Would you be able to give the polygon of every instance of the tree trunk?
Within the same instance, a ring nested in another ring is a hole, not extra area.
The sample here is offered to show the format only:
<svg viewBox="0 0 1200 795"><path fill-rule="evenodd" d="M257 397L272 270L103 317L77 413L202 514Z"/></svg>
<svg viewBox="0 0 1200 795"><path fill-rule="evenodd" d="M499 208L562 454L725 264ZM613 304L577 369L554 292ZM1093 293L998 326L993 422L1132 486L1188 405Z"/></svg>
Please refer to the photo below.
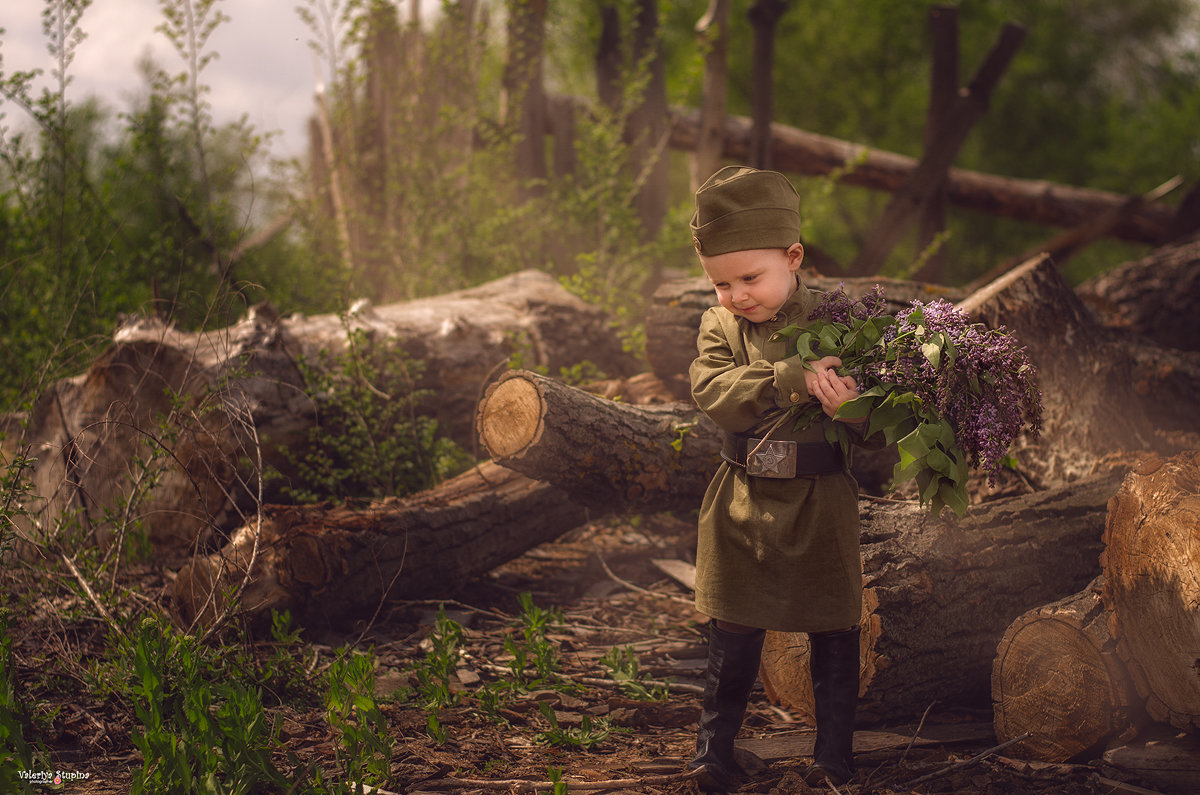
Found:
<svg viewBox="0 0 1200 795"><path fill-rule="evenodd" d="M492 384L478 407L477 425L483 446L496 462L534 478L553 483L578 503L606 511L637 512L695 509L720 458L721 439L714 425L690 403L635 407L602 398L528 371L511 371Z"/></svg>
<svg viewBox="0 0 1200 795"><path fill-rule="evenodd" d="M220 552L194 559L180 570L172 586L172 614L181 627L206 626L226 607L226 599L245 581L240 610L254 620L267 618L271 610L289 610L302 625L322 625L371 616L385 600L449 598L468 581L587 521L586 512L554 488L488 462L439 486L403 500L388 500L362 510L345 507L271 507L255 522L242 526ZM258 555L249 566L256 539Z"/></svg>
<svg viewBox="0 0 1200 795"><path fill-rule="evenodd" d="M1044 410L1042 434L1036 439L1023 435L1012 447L1023 473L1041 485L1069 481L1086 475L1110 457L1147 450L1169 455L1200 443L1195 403L1200 390L1200 354L1159 347L1100 327L1048 259L1038 258L1018 268L971 295L959 306L991 328L1003 326L1025 346L1038 372Z"/></svg>
<svg viewBox="0 0 1200 795"><path fill-rule="evenodd" d="M1188 451L1166 460L1154 456L1141 463L1126 479L1110 503L1104 536L1105 548L1102 560L1106 577L1103 598L1111 613L1110 629L1117 642L1117 650L1128 666L1139 694L1145 698L1147 711L1155 719L1192 732L1200 727L1200 676L1197 667L1200 649L1200 449Z"/></svg>
<svg viewBox="0 0 1200 795"><path fill-rule="evenodd" d="M1028 610L1080 589L1097 575L1106 502L1120 481L1112 474L1090 478L1068 486L974 506L962 521L947 511L936 521L915 504L861 501L864 598L859 719L863 724L919 718L930 705L982 705L988 702L992 665L998 640L1013 620ZM808 640L806 634L769 632L760 673L770 699L811 717L812 697L808 668Z"/></svg>
<svg viewBox="0 0 1200 795"><path fill-rule="evenodd" d="M410 355L424 363L424 373L415 386L435 395L427 410L438 419L439 429L470 449L474 447L473 414L487 379L514 355L553 371L588 360L611 377L632 374L639 366L612 333L607 316L566 292L552 277L530 270L459 292L377 308L359 304L349 315L278 318L263 308L232 327L198 334L181 332L144 319L124 324L115 335L113 344L84 375L54 383L40 398L31 416L27 440L39 451L33 521L21 529L35 543L59 539L74 524L104 547L138 524L160 550L192 553L215 530L230 531L241 523L238 510L252 511L259 464L287 473L294 468L279 448L304 442L319 407L306 395L299 360L319 364L319 351L343 352L349 330L364 330L371 339L398 339ZM279 501L279 495L267 489L266 501Z"/></svg>
<svg viewBox="0 0 1200 795"><path fill-rule="evenodd" d="M634 35L634 63L642 64L648 72L644 91L630 114L627 135L631 148L630 158L638 189L634 201L641 223L644 241L654 240L660 233L670 199L669 166L667 143L668 133L666 81L658 7L658 0L637 0ZM649 283L658 283L657 263Z"/></svg>
<svg viewBox="0 0 1200 795"><path fill-rule="evenodd" d="M863 275L876 272L884 263L894 246L932 198L940 192L949 169L970 131L987 110L991 94L1026 35L1026 29L1010 22L1004 26L997 41L966 90L956 97L911 176L901 188L896 191L873 228L864 238L865 242L851 268L852 274Z"/></svg>
<svg viewBox="0 0 1200 795"><path fill-rule="evenodd" d="M1193 239L1176 244L1159 248L1140 260L1121 265L1080 285L1077 291L1084 302L1096 312L1107 326L1140 334L1161 346L1190 351L1200 351L1200 312L1196 312L1196 297L1200 295L1200 239Z"/></svg>
<svg viewBox="0 0 1200 795"><path fill-rule="evenodd" d="M506 62L504 71L502 104L504 121L517 133L516 173L523 182L525 191L532 194L540 191L539 185L547 177L544 140L547 116L543 79L543 60L546 8L546 0L522 0L507 4L508 17Z"/></svg>
<svg viewBox="0 0 1200 795"><path fill-rule="evenodd" d="M1098 751L1114 739L1124 742L1133 738L1146 717L1124 664L1119 660L1108 625L1110 617L1100 597L1104 578L1097 578L1079 593L1027 612L1009 626L999 644L992 674L992 694L996 739L1003 743L1028 733L1032 736L1005 752L1018 757L1048 762L1063 762Z"/></svg>
<svg viewBox="0 0 1200 795"><path fill-rule="evenodd" d="M709 0L708 9L695 27L700 50L705 52L700 127L696 148L692 158L691 187L693 192L720 168L724 143L722 135L727 104L728 61L730 0Z"/></svg>
<svg viewBox="0 0 1200 795"><path fill-rule="evenodd" d="M749 165L762 169L774 169L771 128L773 120L773 106L774 84L773 76L776 33L779 20L788 7L783 0L755 0L747 12L754 34L752 65L752 128Z"/></svg>
<svg viewBox="0 0 1200 795"><path fill-rule="evenodd" d="M923 147L927 151L935 142L939 131L944 125L957 98L959 81L959 48L957 7L936 4L927 11L931 46L930 96L924 131ZM917 245L918 255L933 247L940 248L938 241L946 228L947 206L945 183L944 179L931 193L922 210L918 230ZM944 270L945 256L939 249L928 252L925 264L915 276L922 281L940 281Z"/></svg>

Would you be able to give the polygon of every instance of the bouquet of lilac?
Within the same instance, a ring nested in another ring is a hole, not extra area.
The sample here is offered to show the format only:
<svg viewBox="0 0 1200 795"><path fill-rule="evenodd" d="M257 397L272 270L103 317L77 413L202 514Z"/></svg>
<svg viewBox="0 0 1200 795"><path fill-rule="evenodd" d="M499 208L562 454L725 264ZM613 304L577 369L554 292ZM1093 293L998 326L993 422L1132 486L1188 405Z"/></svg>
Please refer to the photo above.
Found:
<svg viewBox="0 0 1200 795"><path fill-rule="evenodd" d="M882 288L878 286L859 300L850 299L842 287L827 293L810 315L808 326L791 325L777 333L789 340L788 354L797 353L807 362L834 355L844 362L838 372L853 377L861 393L838 408L838 417L867 419L863 437L881 433L888 444L896 443L900 456L893 473L894 486L916 479L921 505L928 505L934 516L947 504L961 517L967 509L966 487L969 467L977 467L992 478L1007 456L1009 445L1026 425L1035 436L1041 426L1041 393L1025 349L1002 327L994 330L970 321L966 314L947 301L917 302L893 316L886 313ZM848 450L851 439L844 422L824 423L828 440ZM797 413L797 428L805 427L823 415L820 405L810 405Z"/></svg>

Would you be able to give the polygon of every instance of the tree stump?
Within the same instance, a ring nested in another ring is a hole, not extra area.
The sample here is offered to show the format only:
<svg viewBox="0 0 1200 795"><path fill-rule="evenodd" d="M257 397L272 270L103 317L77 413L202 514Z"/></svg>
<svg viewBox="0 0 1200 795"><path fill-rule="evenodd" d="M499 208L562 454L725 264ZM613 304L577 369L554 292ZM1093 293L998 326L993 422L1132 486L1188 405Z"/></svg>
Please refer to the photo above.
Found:
<svg viewBox="0 0 1200 795"><path fill-rule="evenodd" d="M1030 732L1031 737L1010 747L1006 754L1047 762L1064 762L1077 757L1088 758L1114 740L1131 741L1146 718L1125 665L1119 659L1108 627L1109 617L1100 596L1103 580L1099 577L1078 593L1023 614L1010 625L999 643L992 675L992 694L996 739L1002 743Z"/></svg>
<svg viewBox="0 0 1200 795"><path fill-rule="evenodd" d="M1102 562L1105 574L1104 602L1110 613L1110 630L1117 642L1117 650L1131 672L1138 693L1145 699L1146 708L1152 718L1192 732L1200 727L1200 451L1192 450L1167 459L1148 457L1126 479L1111 500L1105 528Z"/></svg>

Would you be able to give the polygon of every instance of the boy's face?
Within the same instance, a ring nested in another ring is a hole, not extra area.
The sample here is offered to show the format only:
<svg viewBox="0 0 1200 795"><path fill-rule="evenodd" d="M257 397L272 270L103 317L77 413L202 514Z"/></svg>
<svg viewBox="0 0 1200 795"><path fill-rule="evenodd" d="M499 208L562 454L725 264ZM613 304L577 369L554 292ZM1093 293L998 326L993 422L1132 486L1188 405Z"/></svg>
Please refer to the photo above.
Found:
<svg viewBox="0 0 1200 795"><path fill-rule="evenodd" d="M714 256L699 256L706 275L713 284L720 304L733 313L757 324L770 319L778 312L796 289L795 274L803 260L803 247L798 242L787 249L759 249L736 251Z"/></svg>

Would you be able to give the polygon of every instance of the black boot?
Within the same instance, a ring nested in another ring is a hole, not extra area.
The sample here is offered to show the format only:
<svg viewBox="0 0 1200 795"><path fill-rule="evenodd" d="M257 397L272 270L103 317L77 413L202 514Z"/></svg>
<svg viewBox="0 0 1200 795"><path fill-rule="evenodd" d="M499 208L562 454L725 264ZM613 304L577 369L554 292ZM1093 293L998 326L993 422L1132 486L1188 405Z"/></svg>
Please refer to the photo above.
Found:
<svg viewBox="0 0 1200 795"><path fill-rule="evenodd" d="M823 784L827 776L835 785L843 784L853 776L853 734L859 687L859 644L860 628L856 626L851 629L828 633L810 633L810 666L817 731L813 755L814 761L804 776L807 782L816 785Z"/></svg>
<svg viewBox="0 0 1200 795"><path fill-rule="evenodd" d="M726 791L737 786L745 773L734 759L734 739L740 729L750 693L757 676L765 633L762 629L744 635L719 629L714 620L709 627L708 659L697 740L697 754L690 764L692 776L702 791Z"/></svg>

